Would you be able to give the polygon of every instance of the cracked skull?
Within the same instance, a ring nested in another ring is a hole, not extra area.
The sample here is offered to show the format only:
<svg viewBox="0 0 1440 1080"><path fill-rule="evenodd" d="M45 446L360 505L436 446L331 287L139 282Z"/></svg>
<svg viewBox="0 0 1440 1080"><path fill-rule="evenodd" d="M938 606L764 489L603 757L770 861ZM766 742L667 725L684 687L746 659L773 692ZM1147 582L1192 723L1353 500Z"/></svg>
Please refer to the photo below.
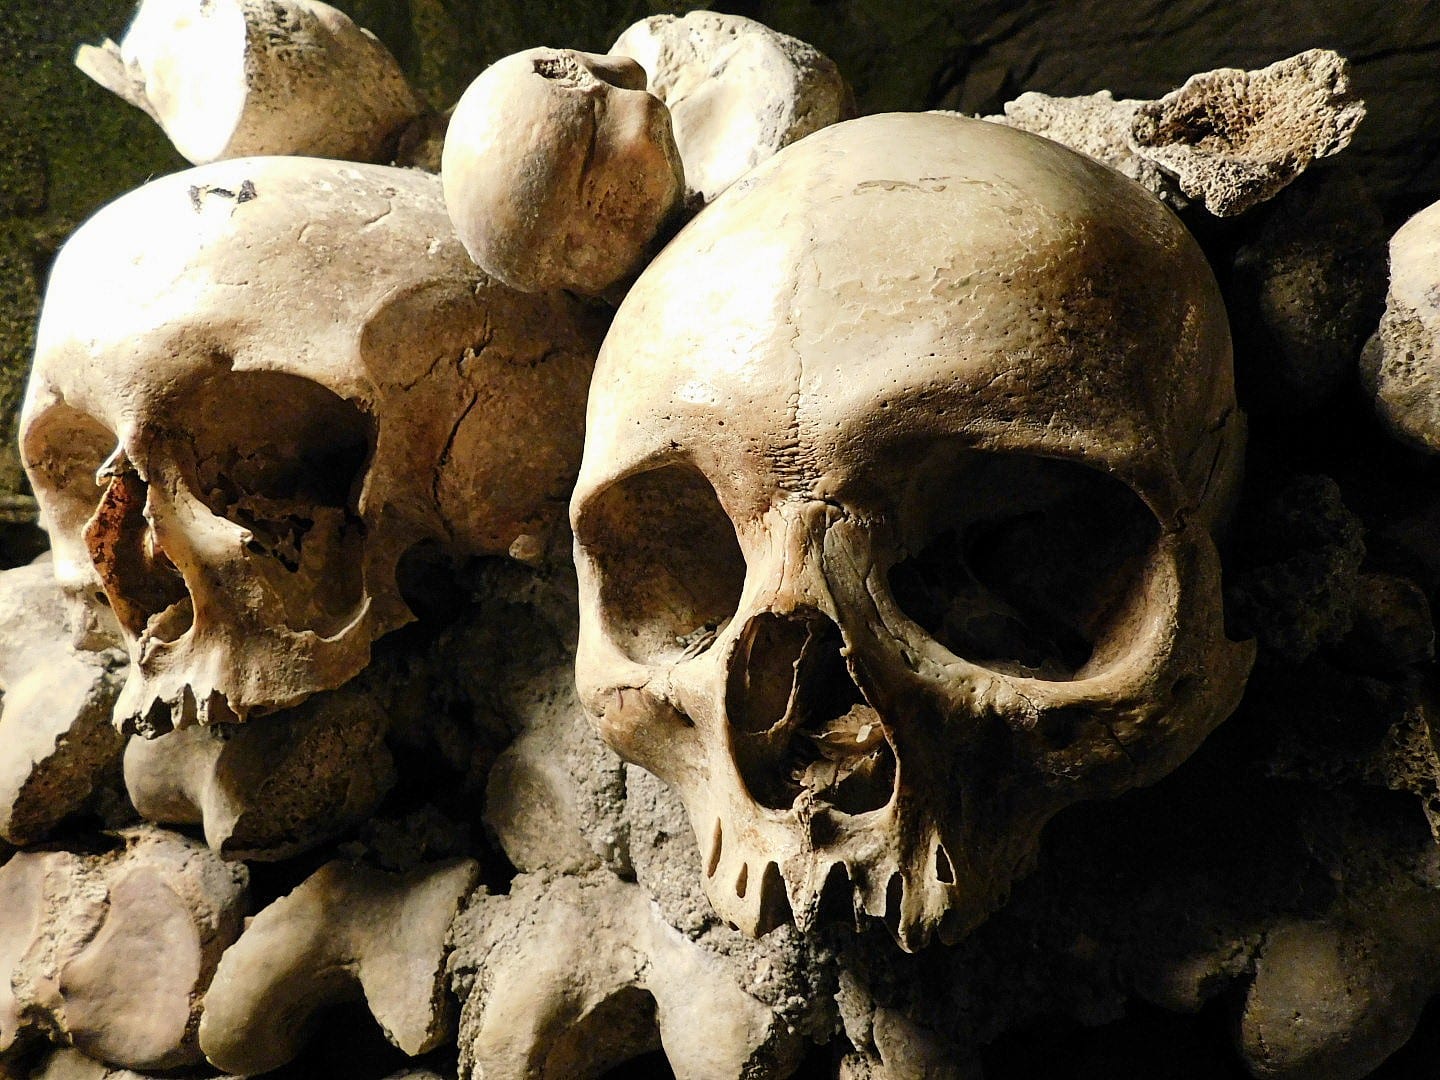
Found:
<svg viewBox="0 0 1440 1080"><path fill-rule="evenodd" d="M116 719L149 733L289 706L352 677L367 663L372 640L411 618L395 579L402 555L426 541L458 555L542 550L550 526L560 524L579 457L583 404L597 336L564 295L523 296L489 281L468 259L447 218L437 177L413 171L302 158L254 158L214 164L153 182L106 207L75 234L56 260L39 328L36 360L22 416L22 453L52 539L57 576L94 629L119 628L132 660Z"/></svg>
<svg viewBox="0 0 1440 1080"><path fill-rule="evenodd" d="M1012 881L1033 862L1040 827L1064 806L1155 780L1183 760L1237 703L1254 651L1225 639L1214 530L1238 477L1244 426L1234 404L1226 314L1203 255L1166 208L1121 175L1039 137L953 115L891 115L855 120L811 135L756 169L704 210L639 277L605 338L591 391L584 460L572 507L583 612L576 671L586 709L609 745L678 788L699 843L707 892L719 915L754 935L792 917L802 928L833 914L882 916L905 949L965 933L1002 902Z"/></svg>

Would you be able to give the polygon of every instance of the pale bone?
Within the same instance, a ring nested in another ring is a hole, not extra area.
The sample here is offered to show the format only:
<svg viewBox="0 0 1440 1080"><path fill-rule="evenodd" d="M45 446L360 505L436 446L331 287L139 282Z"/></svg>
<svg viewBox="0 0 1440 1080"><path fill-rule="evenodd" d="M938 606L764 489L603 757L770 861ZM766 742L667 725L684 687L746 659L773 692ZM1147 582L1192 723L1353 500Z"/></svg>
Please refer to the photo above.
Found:
<svg viewBox="0 0 1440 1080"><path fill-rule="evenodd" d="M992 124L939 114L890 114L834 125L790 147L700 213L641 275L617 313L596 366L582 469L571 508L581 593L577 675L584 705L609 745L679 789L703 855L706 893L720 915L752 935L789 918L811 926L826 892L888 922L904 948L965 933L995 908L1035 854L1040 827L1063 806L1152 781L1183 761L1238 702L1254 651L1224 638L1215 528L1238 480L1244 426L1234 402L1226 312L1202 253L1166 208L1118 174L1049 141ZM994 544L980 569L999 595L967 586L951 531ZM1052 614L1036 628L1005 602L1009 586ZM951 581L926 584L930 559Z"/></svg>
<svg viewBox="0 0 1440 1080"><path fill-rule="evenodd" d="M445 942L452 919L477 882L478 865L462 858L425 866L404 875L389 874L357 864L329 862L292 892L251 919L240 939L226 952L207 993L199 1030L200 1044L210 1062L222 1070L247 1075L269 1071L291 1060L301 1050L312 1014L325 1005L363 998L389 1041L411 1057L435 1048L454 1033L444 990Z"/></svg>
<svg viewBox="0 0 1440 1080"><path fill-rule="evenodd" d="M495 63L474 80L456 106L447 131L441 169L447 206L460 238L476 263L495 278L526 293L562 288L594 296L634 276L652 252L654 240L683 200L684 178L665 105L645 89L645 73L628 58L542 48L514 54Z"/></svg>
<svg viewBox="0 0 1440 1080"><path fill-rule="evenodd" d="M1182 87L1155 101L1113 98L1109 91L1073 98L1056 98L1030 91L1004 106L1005 115L986 118L1049 137L1121 170L1170 203L1184 204L1187 198L1199 201L1213 216L1234 216L1274 196L1316 160L1344 150L1365 113L1364 105L1351 91L1347 60L1330 50L1313 49L1255 71L1222 68L1192 76Z"/></svg>
<svg viewBox="0 0 1440 1080"><path fill-rule="evenodd" d="M1360 365L1361 377L1379 416L1390 432L1407 444L1430 453L1440 452L1440 329L1440 203L1435 203L1414 215L1394 235L1389 244L1390 278L1385 310L1378 329L1363 351Z"/></svg>
<svg viewBox="0 0 1440 1080"><path fill-rule="evenodd" d="M349 685L277 714L257 718L244 725L211 725L174 731L156 739L132 738L124 753L124 778L130 800L143 818L160 824L201 824L209 847L226 858L271 861L289 858L367 818L394 782L394 764L384 741L387 718L372 696Z"/></svg>
<svg viewBox="0 0 1440 1080"><path fill-rule="evenodd" d="M461 1075L496 1080L583 1080L656 1048L656 1036L675 1075L682 1080L735 1080L754 1075L762 1062L769 1068L763 1075L784 1075L799 1062L800 1037L780 1031L774 1011L743 991L724 957L708 952L664 922L643 889L602 869L574 876L521 875L506 896L482 897L464 918L478 921L477 979L461 1016Z"/></svg>
<svg viewBox="0 0 1440 1080"><path fill-rule="evenodd" d="M656 15L635 23L618 38L610 52L636 59L648 74L648 89L668 105L689 191L707 203L746 172L787 145L819 129L855 115L853 97L833 61L808 44L742 16L696 10L683 16Z"/></svg>
<svg viewBox="0 0 1440 1080"><path fill-rule="evenodd" d="M38 841L66 817L84 808L97 788L117 764L125 742L110 722L111 709L121 686L124 655L113 649L98 652L77 650L72 643L59 590L49 560L0 572L0 838L21 845Z"/></svg>
<svg viewBox="0 0 1440 1080"><path fill-rule="evenodd" d="M102 210L72 237L55 261L38 332L36 359L22 414L22 454L52 540L57 579L78 604L77 618L118 621L131 657L129 677L116 707L116 720L152 732L283 708L347 681L367 664L371 641L412 618L396 586L396 567L407 550L427 540L458 556L555 549L564 537L563 508L578 464L584 401L597 335L592 314L564 295L523 296L484 278L464 252L445 214L439 178L415 170L275 156L214 164L155 181Z"/></svg>
<svg viewBox="0 0 1440 1080"><path fill-rule="evenodd" d="M317 0L144 0L120 45L108 40L98 47L81 46L75 64L94 80L155 118L182 156L194 164L252 155L309 155L371 162L390 161L403 130L425 111L391 54L368 32L342 12Z"/></svg>
<svg viewBox="0 0 1440 1080"><path fill-rule="evenodd" d="M0 1055L36 1034L74 1046L93 1059L128 1068L163 1070L202 1061L196 1037L201 999L224 949L240 934L244 909L246 872L243 867L224 864L203 846L172 833L146 827L122 832L123 848L94 857L58 852L17 853L0 871L0 911L4 911L0 955Z"/></svg>

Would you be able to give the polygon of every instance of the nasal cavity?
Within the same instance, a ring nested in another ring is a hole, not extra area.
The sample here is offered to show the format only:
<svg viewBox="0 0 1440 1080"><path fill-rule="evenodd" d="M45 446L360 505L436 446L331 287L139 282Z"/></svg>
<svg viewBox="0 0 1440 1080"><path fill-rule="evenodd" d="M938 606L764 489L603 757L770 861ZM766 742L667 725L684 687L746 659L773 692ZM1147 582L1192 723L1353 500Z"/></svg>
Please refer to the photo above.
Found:
<svg viewBox="0 0 1440 1080"><path fill-rule="evenodd" d="M108 487L83 533L91 560L105 588L101 599L110 606L123 629L134 638L140 636L148 627L159 640L174 640L188 630L194 619L190 599L181 575L156 541L144 512L148 491L147 483L123 460L108 476Z"/></svg>
<svg viewBox="0 0 1440 1080"><path fill-rule="evenodd" d="M790 614L764 613L753 617L739 640L727 683L727 708L737 766L754 800L774 810L828 807L851 815L877 809L890 802L895 778L895 759L879 715L867 702L846 664L842 635L833 621L817 611L803 611Z"/></svg>

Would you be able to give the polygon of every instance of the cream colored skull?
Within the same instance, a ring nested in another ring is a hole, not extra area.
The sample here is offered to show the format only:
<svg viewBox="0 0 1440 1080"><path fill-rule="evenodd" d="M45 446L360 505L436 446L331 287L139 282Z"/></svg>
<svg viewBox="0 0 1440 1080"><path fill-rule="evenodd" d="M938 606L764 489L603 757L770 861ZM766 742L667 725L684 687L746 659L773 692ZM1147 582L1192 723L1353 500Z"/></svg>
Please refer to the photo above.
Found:
<svg viewBox="0 0 1440 1080"><path fill-rule="evenodd" d="M53 541L57 577L93 613L113 612L133 662L115 715L148 732L283 707L347 680L368 662L370 641L411 618L394 577L403 553L427 539L462 555L536 546L566 499L579 457L581 411L594 353L576 307L561 295L523 297L488 280L470 262L447 220L438 177L407 170L298 158L253 158L210 165L153 182L102 210L76 233L56 261L39 329L36 362L22 416L22 452Z"/></svg>
<svg viewBox="0 0 1440 1080"><path fill-rule="evenodd" d="M622 305L602 348L590 397L585 455L572 509L583 603L577 674L585 706L609 744L678 788L699 841L708 895L720 914L753 935L791 916L806 927L840 901L842 911L883 915L904 948L966 932L997 906L1034 855L1040 826L1066 804L1152 781L1182 761L1237 702L1253 651L1225 640L1213 526L1238 472L1242 425L1234 404L1226 314L1203 256L1166 208L1121 175L1042 138L953 115L881 115L830 127L788 148L720 196L649 265Z"/></svg>

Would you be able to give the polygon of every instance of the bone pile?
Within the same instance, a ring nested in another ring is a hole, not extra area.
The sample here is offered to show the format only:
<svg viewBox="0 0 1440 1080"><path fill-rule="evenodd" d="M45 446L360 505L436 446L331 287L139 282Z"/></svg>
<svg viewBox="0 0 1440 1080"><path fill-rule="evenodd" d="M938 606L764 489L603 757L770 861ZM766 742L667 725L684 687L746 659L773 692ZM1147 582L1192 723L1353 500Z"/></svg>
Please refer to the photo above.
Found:
<svg viewBox="0 0 1440 1080"><path fill-rule="evenodd" d="M0 1074L19 1080L239 1077L484 1080L672 1074L697 1080L981 1078L1042 1017L1115 1024L1134 1003L1176 1014L1229 1009L1233 1060L1258 1078L1359 1080L1406 1043L1440 978L1440 773L1427 686L1440 560L1410 529L1374 530L1331 477L1246 469L1247 432L1363 389L1401 469L1440 447L1440 221L1432 206L1393 236L1384 296L1381 246L1363 214L1332 224L1350 189L1316 164L1344 149L1364 115L1341 56L1316 49L1257 71L1207 71L1159 100L1021 96L990 121L937 111L864 115L831 59L751 18L703 12L641 20L603 54L536 46L489 65L448 114L427 105L374 35L318 0L145 0L123 40L80 49L81 70L155 119L192 167L121 196L78 228L53 263L22 415L21 450L51 551L0 573ZM1340 740L1347 708L1369 719L1373 739ZM1209 837L1233 835L1251 860L1236 870ZM1410 831L1375 823L1403 803ZM1247 806L1285 825L1252 829Z"/></svg>

